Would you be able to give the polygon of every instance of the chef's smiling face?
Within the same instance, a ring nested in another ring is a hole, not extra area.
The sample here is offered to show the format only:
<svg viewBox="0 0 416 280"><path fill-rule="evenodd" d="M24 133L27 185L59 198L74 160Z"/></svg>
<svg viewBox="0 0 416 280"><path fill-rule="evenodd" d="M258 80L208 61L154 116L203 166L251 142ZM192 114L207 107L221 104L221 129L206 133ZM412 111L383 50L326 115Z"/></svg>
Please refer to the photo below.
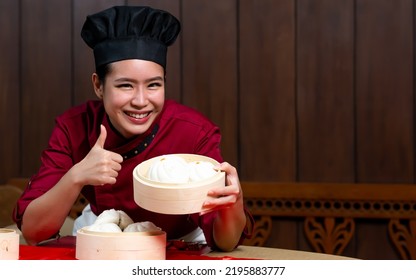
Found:
<svg viewBox="0 0 416 280"><path fill-rule="evenodd" d="M130 59L112 63L103 83L101 83L96 73L94 73L92 78L96 95L103 100L105 109L113 126L126 138L130 138L143 133L147 131L163 108L165 97L165 87L164 70L162 66L156 63L149 61L134 59Z"/></svg>

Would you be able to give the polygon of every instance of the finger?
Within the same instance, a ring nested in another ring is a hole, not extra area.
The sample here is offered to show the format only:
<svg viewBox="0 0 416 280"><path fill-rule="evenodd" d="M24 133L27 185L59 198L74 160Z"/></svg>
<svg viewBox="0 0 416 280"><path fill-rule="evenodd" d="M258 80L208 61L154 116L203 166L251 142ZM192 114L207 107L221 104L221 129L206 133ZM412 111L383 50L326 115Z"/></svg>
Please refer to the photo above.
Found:
<svg viewBox="0 0 416 280"><path fill-rule="evenodd" d="M235 167L230 164L227 162L223 162L221 163L214 168L217 170L218 170L222 171L226 173L226 185L237 185L239 184L238 173Z"/></svg>
<svg viewBox="0 0 416 280"><path fill-rule="evenodd" d="M104 148L105 141L107 136L106 128L102 125L100 125L100 134L97 140L95 145L101 147L99 148Z"/></svg>
<svg viewBox="0 0 416 280"><path fill-rule="evenodd" d="M229 208L232 204L233 203L220 204L218 205L214 204L210 204L206 203L208 204L204 204L199 214L201 216L214 211L223 210Z"/></svg>
<svg viewBox="0 0 416 280"><path fill-rule="evenodd" d="M116 153L113 153L112 158L112 160L118 163L122 163L123 162L123 158L120 154Z"/></svg>
<svg viewBox="0 0 416 280"><path fill-rule="evenodd" d="M122 166L121 168L121 164L117 163L114 163L112 166L112 170L117 171L117 172L121 170Z"/></svg>
<svg viewBox="0 0 416 280"><path fill-rule="evenodd" d="M198 214L201 216L202 216L209 213L214 211L215 209L214 208L210 208L210 209L203 210Z"/></svg>
<svg viewBox="0 0 416 280"><path fill-rule="evenodd" d="M108 178L104 178L100 180L95 184L93 185L97 186L112 185L116 183L117 182L116 177L106 177Z"/></svg>
<svg viewBox="0 0 416 280"><path fill-rule="evenodd" d="M214 169L228 173L232 172L234 168L232 165L227 162L223 162L221 163L220 163L214 167Z"/></svg>
<svg viewBox="0 0 416 280"><path fill-rule="evenodd" d="M209 199L202 204L202 208L199 214L202 215L204 215L211 212L215 210L216 205L212 203L211 204L212 199Z"/></svg>
<svg viewBox="0 0 416 280"><path fill-rule="evenodd" d="M240 191L239 189L234 186L230 185L231 186L215 188L211 189L207 192L207 195L213 197L225 196L234 195L238 195Z"/></svg>
<svg viewBox="0 0 416 280"><path fill-rule="evenodd" d="M206 200L204 201L203 206L206 207L218 206L227 204L231 204L235 203L238 196L239 195L233 194L229 194L231 195L222 195L215 197L210 197Z"/></svg>
<svg viewBox="0 0 416 280"><path fill-rule="evenodd" d="M101 172L101 176L99 176L98 181L96 185L102 185L100 186L107 184L115 184L118 176L118 172L112 169L108 169L110 170L103 171Z"/></svg>

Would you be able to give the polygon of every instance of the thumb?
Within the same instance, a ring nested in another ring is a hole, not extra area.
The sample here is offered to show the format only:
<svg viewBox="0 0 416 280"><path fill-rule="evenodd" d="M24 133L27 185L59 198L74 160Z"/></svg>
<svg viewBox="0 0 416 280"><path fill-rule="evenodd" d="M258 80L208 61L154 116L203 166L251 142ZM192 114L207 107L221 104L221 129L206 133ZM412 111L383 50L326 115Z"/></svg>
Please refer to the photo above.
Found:
<svg viewBox="0 0 416 280"><path fill-rule="evenodd" d="M106 129L103 125L100 125L100 130L101 128L100 134L97 140L95 145L101 147L99 148L104 148L104 144L106 139L107 134Z"/></svg>

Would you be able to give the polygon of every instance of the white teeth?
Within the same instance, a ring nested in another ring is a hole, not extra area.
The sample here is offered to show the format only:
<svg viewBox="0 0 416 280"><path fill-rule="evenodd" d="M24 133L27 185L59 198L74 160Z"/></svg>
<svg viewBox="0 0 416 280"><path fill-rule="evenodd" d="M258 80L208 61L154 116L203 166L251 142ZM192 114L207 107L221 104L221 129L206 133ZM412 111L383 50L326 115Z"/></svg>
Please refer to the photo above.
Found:
<svg viewBox="0 0 416 280"><path fill-rule="evenodd" d="M136 114L128 113L126 114L134 118L139 119L146 117L148 114L149 113L140 114Z"/></svg>

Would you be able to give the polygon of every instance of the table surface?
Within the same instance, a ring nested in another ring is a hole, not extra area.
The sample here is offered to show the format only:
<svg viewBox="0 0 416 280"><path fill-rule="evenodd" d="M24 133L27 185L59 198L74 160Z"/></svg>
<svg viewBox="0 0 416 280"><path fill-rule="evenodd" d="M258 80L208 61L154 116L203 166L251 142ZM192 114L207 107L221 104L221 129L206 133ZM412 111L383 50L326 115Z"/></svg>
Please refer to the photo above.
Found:
<svg viewBox="0 0 416 280"><path fill-rule="evenodd" d="M232 252L209 252L206 256L217 257L224 257L228 256L236 258L268 259L271 260L352 260L353 258L346 257L342 256L318 253L303 251L274 248L263 247L246 246L241 245Z"/></svg>
<svg viewBox="0 0 416 280"><path fill-rule="evenodd" d="M302 251L273 248L250 246L243 246L243 245L230 252L216 252L212 251L207 247L201 247L201 249L197 251L184 251L173 248L168 248L166 255L166 259L171 260L196 259L258 259L281 260L347 260L352 258L334 255L317 253ZM44 260L51 259L55 260L60 259L68 260L75 259L75 237L68 237L46 243L41 246L36 246L20 245L19 250L19 259L24 260Z"/></svg>

